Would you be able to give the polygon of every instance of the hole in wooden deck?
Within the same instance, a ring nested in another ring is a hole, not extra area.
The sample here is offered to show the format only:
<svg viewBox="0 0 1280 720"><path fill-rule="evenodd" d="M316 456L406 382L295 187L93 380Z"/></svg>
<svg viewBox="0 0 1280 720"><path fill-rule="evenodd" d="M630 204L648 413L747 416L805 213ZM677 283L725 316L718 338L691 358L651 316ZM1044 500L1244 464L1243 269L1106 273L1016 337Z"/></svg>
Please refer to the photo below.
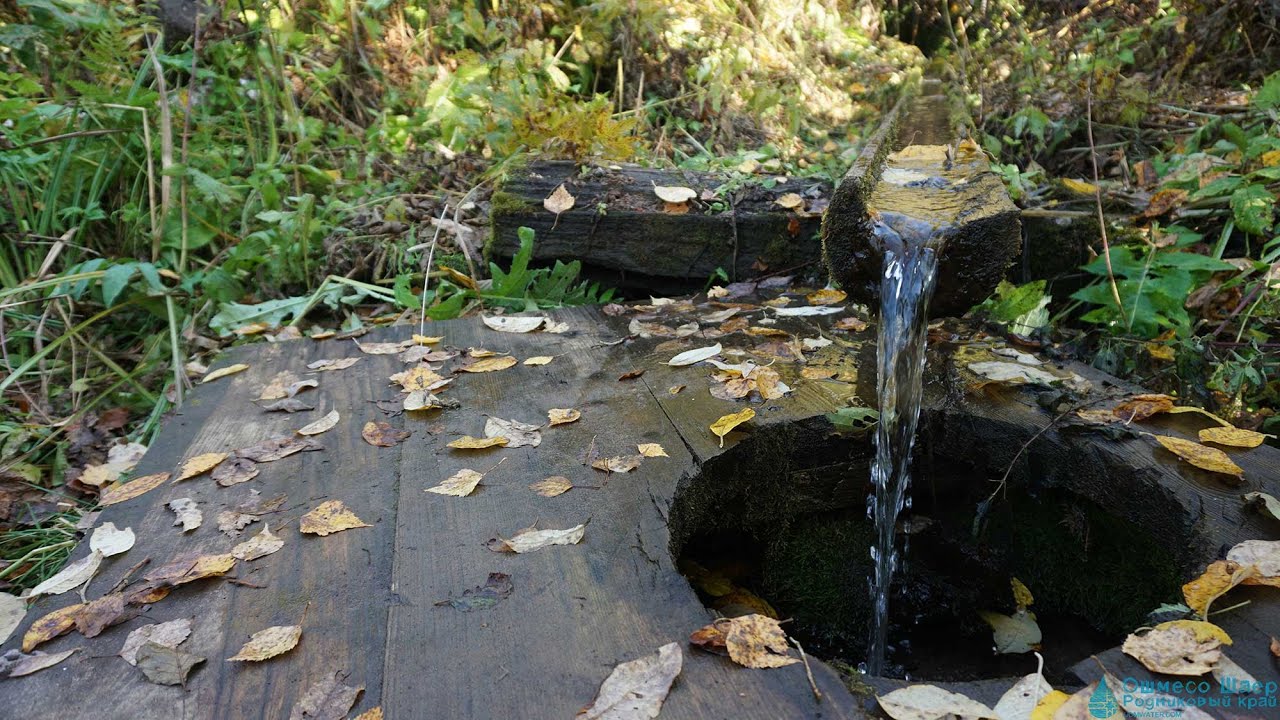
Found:
<svg viewBox="0 0 1280 720"><path fill-rule="evenodd" d="M1022 456L974 532L978 505L992 494L1003 471L992 473L990 442L1011 444L1010 456L1029 436L993 439L983 422L958 423L952 414L926 412L922 421L909 509L899 524L899 541L908 545L891 592L890 674L915 679L954 681L1021 675L1036 669L1032 654L994 654L991 628L979 615L980 610L1009 614L1016 610L1009 579L1016 576L1032 590L1049 681L1075 682L1070 666L1118 643L1156 607L1179 594L1182 564L1175 551L1179 538L1154 536L1140 524L1068 489L1043 483L1042 458ZM850 673L863 658L867 637L871 528L866 512L871 436L842 436L820 417L808 421L766 427L703 466L699 474L682 482L671 515L672 553L705 604L727 616L774 610L810 653ZM968 458L945 452L958 447L969 448Z"/></svg>

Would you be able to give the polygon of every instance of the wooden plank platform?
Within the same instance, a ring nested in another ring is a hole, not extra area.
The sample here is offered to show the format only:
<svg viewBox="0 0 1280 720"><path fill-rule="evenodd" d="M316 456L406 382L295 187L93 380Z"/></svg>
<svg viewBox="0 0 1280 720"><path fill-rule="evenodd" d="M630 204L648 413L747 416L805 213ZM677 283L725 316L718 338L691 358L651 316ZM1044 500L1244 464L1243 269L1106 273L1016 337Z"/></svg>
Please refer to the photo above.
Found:
<svg viewBox="0 0 1280 720"><path fill-rule="evenodd" d="M130 552L106 560L86 595L99 598L143 557L156 567L185 552L221 553L260 530L259 522L233 540L217 530L216 514L249 500L251 490L288 499L266 522L286 541L281 552L239 566L233 574L258 588L211 579L182 586L141 616L87 640L74 631L39 648L46 651L84 648L59 666L25 678L0 682L0 702L9 718L286 718L308 686L334 675L365 689L351 714L380 705L390 718L569 718L590 702L613 667L675 641L684 649L684 667L663 707L661 718L857 718L871 716L832 669L814 659L813 672L824 699L816 701L801 665L752 671L687 646L688 635L713 617L675 567L667 524L674 498L706 461L750 438L753 428L816 418L875 388L870 371L851 383L800 380L788 397L756 406L758 417L720 446L707 425L744 405L709 396L706 366L673 368L671 338L624 339L633 315L610 316L597 307L555 311L569 332L524 335L494 332L473 318L431 324L428 330L455 348L482 347L517 357L556 355L551 364L460 376L443 394L462 404L423 418L385 412L376 402L399 400L387 377L405 367L394 355L363 355L352 341L299 341L233 348L214 367L244 361L250 370L196 388L186 408L170 417L134 475L175 470L184 459L204 452L229 451L286 434L336 408L343 418L335 428L315 438L323 448L262 465L256 480L221 489L206 476L171 484L105 510L98 521L134 528L139 540ZM1186 557L1210 561L1218 543L1277 536L1275 525L1239 508L1238 494L1254 489L1280 494L1280 452L1268 447L1231 453L1245 471L1245 486L1226 489L1138 439L1100 440L1091 434L1060 432L1029 389L998 399L981 394L958 397L942 380L957 373L942 354L931 358L930 400L970 419L1011 429L1010 442L965 450L1002 471L1025 439L1031 471L1046 468L1050 481L1114 501L1144 520L1162 502L1201 508L1165 530L1172 542L1188 544ZM128 632L139 624L193 617L194 632L182 649L208 658L183 688L154 685L115 655ZM461 434L482 435L486 415L541 424L552 407L575 407L583 413L577 423L543 429L541 446L459 453L444 446ZM275 374L288 369L301 377L315 359L359 356L361 361L346 370L318 374L319 387L300 396L317 409L293 415L262 412L249 402ZM564 528L588 522L583 543L520 555L494 554L484 543L527 527ZM303 626L302 643L286 655L260 663L226 662L252 633L274 624ZM371 526L320 537L299 535L298 518L326 500L340 500ZM493 572L509 573L515 590L489 609L464 612L435 604L478 586ZM659 442L671 457L648 458L634 472L606 476L581 462L592 443L603 457L628 454L644 442ZM501 461L472 496L458 499L424 492L464 467L484 472ZM369 420L384 420L413 434L394 448L372 447L359 434ZM204 511L204 526L183 536L165 503L192 496ZM1126 499L1104 485L1107 471L1135 466L1147 496ZM805 337L830 336L832 317L778 318L776 326ZM80 600L71 592L38 602L5 648L16 647L31 620ZM686 338L685 347L713 344L746 349L770 340L737 332L714 339ZM539 497L527 485L555 474L582 486L554 498ZM396 326L371 331L360 342L405 341L417 326ZM869 334L841 335L850 354L870 352ZM966 443L964 433L955 428L938 443ZM1265 596L1254 607L1275 616L1276 601ZM752 324L773 311L755 309ZM618 376L644 370L634 381Z"/></svg>

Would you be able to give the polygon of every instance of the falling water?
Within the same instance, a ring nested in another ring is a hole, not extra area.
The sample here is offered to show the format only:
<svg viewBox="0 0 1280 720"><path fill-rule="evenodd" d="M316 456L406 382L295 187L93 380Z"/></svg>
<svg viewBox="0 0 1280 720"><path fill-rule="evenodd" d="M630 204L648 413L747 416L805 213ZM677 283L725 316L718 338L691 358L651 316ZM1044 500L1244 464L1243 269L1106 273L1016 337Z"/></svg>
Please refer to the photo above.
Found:
<svg viewBox="0 0 1280 720"><path fill-rule="evenodd" d="M894 540L897 517L907 501L906 493L910 478L909 465L920 409L925 341L927 333L927 306L933 291L936 271L935 251L928 243L937 230L929 223L895 213L883 213L874 229L885 250L880 297L881 303L877 345L879 418L875 436L875 457L871 470L875 496L868 498L868 514L874 521L876 536L870 553L875 567L870 581L873 604L873 616L866 670L877 676L884 671L888 624L888 594L899 556Z"/></svg>

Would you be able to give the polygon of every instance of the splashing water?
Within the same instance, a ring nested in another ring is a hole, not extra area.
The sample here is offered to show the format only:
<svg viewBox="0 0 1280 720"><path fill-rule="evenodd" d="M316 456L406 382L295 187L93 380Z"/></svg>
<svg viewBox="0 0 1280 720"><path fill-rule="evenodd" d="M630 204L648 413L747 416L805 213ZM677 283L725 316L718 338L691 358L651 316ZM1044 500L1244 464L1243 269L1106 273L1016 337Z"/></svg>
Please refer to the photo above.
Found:
<svg viewBox="0 0 1280 720"><path fill-rule="evenodd" d="M875 496L868 498L868 514L875 522L875 542L870 552L875 567L870 581L873 606L873 613L866 671L877 676L884 671L887 640L889 587L899 560L894 540L897 517L908 500L906 493L910 478L909 463L920 411L925 342L927 334L927 306L933 291L936 272L935 250L928 243L937 231L931 224L898 214L884 213L874 229L885 249L880 298L881 303L877 345L879 418L875 435L875 457L871 470Z"/></svg>

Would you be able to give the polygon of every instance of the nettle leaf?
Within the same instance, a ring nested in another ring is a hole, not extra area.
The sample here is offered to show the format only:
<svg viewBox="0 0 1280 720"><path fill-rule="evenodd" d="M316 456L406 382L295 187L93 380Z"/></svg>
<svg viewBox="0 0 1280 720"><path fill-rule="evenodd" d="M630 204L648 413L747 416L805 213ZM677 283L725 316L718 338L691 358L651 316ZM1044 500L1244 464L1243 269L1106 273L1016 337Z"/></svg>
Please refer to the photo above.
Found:
<svg viewBox="0 0 1280 720"><path fill-rule="evenodd" d="M1225 176L1214 180L1188 196L1188 201L1194 201L1202 199L1227 195L1231 193L1241 186L1244 182L1243 177L1233 176Z"/></svg>
<svg viewBox="0 0 1280 720"><path fill-rule="evenodd" d="M1230 202L1237 227L1251 234L1260 235L1269 231L1273 225L1275 197L1264 185L1251 184L1235 190L1232 194Z"/></svg>
<svg viewBox="0 0 1280 720"><path fill-rule="evenodd" d="M1266 78L1262 87L1253 98L1253 105L1258 108L1268 109L1280 107L1280 70L1273 73Z"/></svg>
<svg viewBox="0 0 1280 720"><path fill-rule="evenodd" d="M112 306L126 287L138 269L136 263L127 263L110 266L105 272L102 278L102 285L103 303L108 307Z"/></svg>

